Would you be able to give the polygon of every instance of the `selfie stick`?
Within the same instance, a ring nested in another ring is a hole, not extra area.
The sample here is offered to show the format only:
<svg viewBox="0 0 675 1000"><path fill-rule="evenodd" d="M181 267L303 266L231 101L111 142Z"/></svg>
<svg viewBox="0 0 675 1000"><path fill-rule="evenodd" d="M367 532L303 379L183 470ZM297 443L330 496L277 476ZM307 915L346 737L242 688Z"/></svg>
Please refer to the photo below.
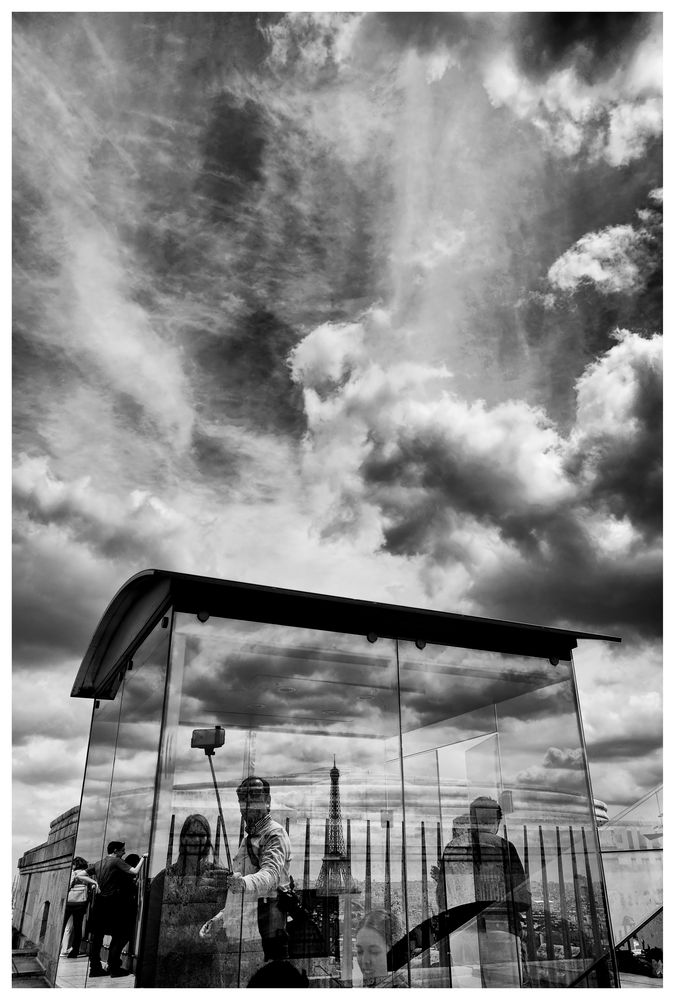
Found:
<svg viewBox="0 0 675 1000"><path fill-rule="evenodd" d="M225 733L221 726L216 726L215 729L202 729L194 730L192 734L191 747L203 749L206 756L208 757L218 806L219 819L222 829L228 867L232 871L232 863L219 792L212 758L217 746L224 746Z"/></svg>
<svg viewBox="0 0 675 1000"><path fill-rule="evenodd" d="M223 837L227 860L228 868L232 871L232 862L227 835L224 821L219 793L212 758L214 754L214 748L204 750L208 758L211 770L217 801L219 816L223 833Z"/></svg>

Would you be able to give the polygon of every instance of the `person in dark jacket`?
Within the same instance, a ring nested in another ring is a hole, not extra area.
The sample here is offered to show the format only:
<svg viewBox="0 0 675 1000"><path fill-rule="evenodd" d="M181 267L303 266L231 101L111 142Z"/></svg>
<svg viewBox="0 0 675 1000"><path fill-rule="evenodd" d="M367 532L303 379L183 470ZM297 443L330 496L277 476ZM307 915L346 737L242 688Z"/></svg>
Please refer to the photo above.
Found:
<svg viewBox="0 0 675 1000"><path fill-rule="evenodd" d="M95 977L109 974L113 978L131 974L121 966L121 952L127 938L129 919L128 911L130 882L141 870L148 855L143 855L135 867L128 865L123 859L125 848L124 842L112 841L107 846L107 856L93 866L99 888L93 909L89 977ZM105 934L111 934L111 940L108 955L108 968L104 970L101 963L100 952Z"/></svg>

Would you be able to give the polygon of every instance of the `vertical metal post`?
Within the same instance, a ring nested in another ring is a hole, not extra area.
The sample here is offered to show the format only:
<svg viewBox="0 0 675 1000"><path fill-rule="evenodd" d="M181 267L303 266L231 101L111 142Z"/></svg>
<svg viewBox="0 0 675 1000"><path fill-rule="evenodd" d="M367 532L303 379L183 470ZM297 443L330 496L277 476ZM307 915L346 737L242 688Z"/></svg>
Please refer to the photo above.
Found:
<svg viewBox="0 0 675 1000"><path fill-rule="evenodd" d="M594 886L590 866L590 860L587 845L585 830L582 828L581 832L584 855L588 900L594 943L593 953L594 957L599 957L599 953L601 949L601 941L597 911L596 903L594 893Z"/></svg>
<svg viewBox="0 0 675 1000"><path fill-rule="evenodd" d="M369 912L372 907L372 885L371 862L371 822L368 818L366 828L366 850L365 873L365 911Z"/></svg>
<svg viewBox="0 0 675 1000"><path fill-rule="evenodd" d="M386 826L385 853L385 876L384 899L384 908L386 912L391 913L391 860L390 851L391 847L390 836L390 820L386 819Z"/></svg>
<svg viewBox="0 0 675 1000"><path fill-rule="evenodd" d="M526 931L527 953L528 960L532 961L536 960L537 946L532 909L531 906L527 908L526 917ZM523 860L524 870L528 884L531 891L529 856L529 850L527 826L525 824L523 828L524 845Z"/></svg>
<svg viewBox="0 0 675 1000"><path fill-rule="evenodd" d="M427 868L425 825L424 820L421 823L421 875L422 897L422 919L423 925L427 926L425 923L429 917L428 879ZM431 962L430 947L430 935L427 927L422 944L423 951L422 958L422 967L426 968L430 967Z"/></svg>
<svg viewBox="0 0 675 1000"><path fill-rule="evenodd" d="M352 927L352 903L351 890L352 886L351 863L351 821L348 817L346 823L347 827L346 846L347 868L347 882L344 893L344 914L343 937L343 961L344 979L351 983L353 976Z"/></svg>
<svg viewBox="0 0 675 1000"><path fill-rule="evenodd" d="M168 841L166 861L166 868L170 867L173 861L172 856L175 825L175 814L172 814L170 823L170 827Z"/></svg>
<svg viewBox="0 0 675 1000"><path fill-rule="evenodd" d="M448 907L446 881L445 862L443 854L442 833L440 820L438 821L436 832L437 864L439 872L439 909L444 913ZM448 969L448 985L452 986L450 946L450 936L445 936L440 938L439 943L439 962L440 966Z"/></svg>
<svg viewBox="0 0 675 1000"><path fill-rule="evenodd" d="M571 947L569 935L569 924L564 877L563 855L561 846L560 831L559 827L556 827L556 837L558 868L559 891L561 918L561 925L563 941L564 957L571 958Z"/></svg>
<svg viewBox="0 0 675 1000"><path fill-rule="evenodd" d="M310 819L308 816L306 819L305 841L304 856L303 881L303 890L306 894L310 888Z"/></svg>
<svg viewBox="0 0 675 1000"><path fill-rule="evenodd" d="M576 912L578 928L580 953L583 960L586 958L587 954L584 936L584 930L583 909L579 891L578 873L573 831L571 825L569 828L570 851L572 863L573 880Z"/></svg>
<svg viewBox="0 0 675 1000"><path fill-rule="evenodd" d="M548 887L548 880L547 876L545 847L542 827L540 824L539 829L540 855L541 859L542 890L544 903L544 920L546 949L547 959L554 959L554 954L550 908L550 903Z"/></svg>

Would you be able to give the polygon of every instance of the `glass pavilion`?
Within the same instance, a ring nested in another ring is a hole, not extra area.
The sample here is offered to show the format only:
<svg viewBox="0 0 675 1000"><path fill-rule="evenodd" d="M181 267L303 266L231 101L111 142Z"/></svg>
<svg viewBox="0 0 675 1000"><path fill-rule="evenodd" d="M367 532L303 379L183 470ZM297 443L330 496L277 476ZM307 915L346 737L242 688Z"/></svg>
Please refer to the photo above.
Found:
<svg viewBox="0 0 675 1000"><path fill-rule="evenodd" d="M337 598L148 569L134 576L120 589L101 619L74 683L72 696L92 699L93 710L75 853L92 863L105 855L108 841L124 841L126 851L150 856L139 883L136 916L123 956L130 986L246 986L253 970L264 965L254 908L227 893L227 869L245 835L236 792L243 778L254 774L270 782L271 817L285 829L291 844L294 893L286 912L285 949L280 957L317 987L357 987L369 982L359 930L372 910L389 914L385 973L377 984L422 987L613 987L619 985L572 659L578 638L611 639L606 636ZM205 820L208 840L201 873L184 865L187 819ZM472 805L479 798L498 804L499 833L478 834ZM205 942L199 927L223 907L230 907L226 933ZM487 842L503 851L485 880ZM83 957L82 987L89 984Z"/></svg>

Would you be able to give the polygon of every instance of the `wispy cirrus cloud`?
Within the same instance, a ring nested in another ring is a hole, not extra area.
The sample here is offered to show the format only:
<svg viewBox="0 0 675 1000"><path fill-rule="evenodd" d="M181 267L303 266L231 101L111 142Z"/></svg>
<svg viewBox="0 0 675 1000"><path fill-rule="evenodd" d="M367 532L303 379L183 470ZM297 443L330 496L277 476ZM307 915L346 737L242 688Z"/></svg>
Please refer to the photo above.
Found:
<svg viewBox="0 0 675 1000"><path fill-rule="evenodd" d="M620 631L636 652L650 695L658 690L660 538L660 214L658 145L660 140L660 17L654 14L428 13L186 13L18 14L14 17L15 669L22 696L50 664L56 721L78 725L62 705L99 616L124 579L146 565L441 609ZM603 783L618 802L641 787L640 769L621 757L625 788L604 763L633 723L618 695L606 730L595 712L597 683L609 691L612 668L594 658L580 679ZM55 790L34 783L37 755L18 784L22 811L40 816L39 842L72 783ZM634 745L650 781L659 763L639 724ZM19 740L29 743L29 718L19 712ZM630 685L617 650L607 660Z"/></svg>

